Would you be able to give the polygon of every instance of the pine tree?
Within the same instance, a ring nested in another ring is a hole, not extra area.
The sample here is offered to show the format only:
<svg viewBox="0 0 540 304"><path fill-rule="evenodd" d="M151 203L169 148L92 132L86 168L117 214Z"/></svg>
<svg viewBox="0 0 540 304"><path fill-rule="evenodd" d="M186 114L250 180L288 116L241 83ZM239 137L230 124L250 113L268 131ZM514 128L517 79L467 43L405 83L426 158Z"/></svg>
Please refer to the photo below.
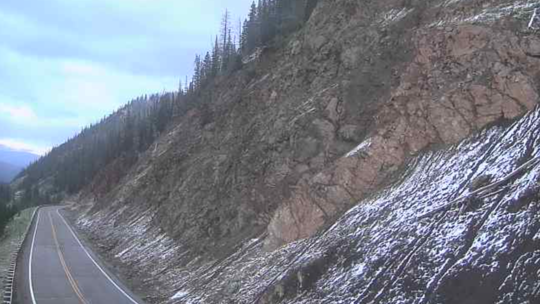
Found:
<svg viewBox="0 0 540 304"><path fill-rule="evenodd" d="M219 74L221 65L220 58L220 49L218 41L218 37L216 36L214 45L212 51L212 63L211 74L213 78L217 76Z"/></svg>
<svg viewBox="0 0 540 304"><path fill-rule="evenodd" d="M259 18L260 36L260 40L259 44L262 45L269 40L269 18L269 11L268 4L267 0L259 0Z"/></svg>
<svg viewBox="0 0 540 304"><path fill-rule="evenodd" d="M11 198L11 191L9 185L0 185L0 238L1 238L6 226L12 217L15 215L16 211L13 207L8 207L8 203L10 202Z"/></svg>
<svg viewBox="0 0 540 304"><path fill-rule="evenodd" d="M257 11L257 7L255 3L256 2L253 2L250 10L246 32L246 49L247 53L251 53L258 45L258 28Z"/></svg>
<svg viewBox="0 0 540 304"><path fill-rule="evenodd" d="M237 45L238 49L241 49L242 45L243 27L242 19L240 18L238 18L237 31L236 35L235 44Z"/></svg>
<svg viewBox="0 0 540 304"><path fill-rule="evenodd" d="M229 59L230 53L230 48L229 50L230 45L229 42L231 38L230 35L231 31L230 20L230 15L227 9L224 14L222 19L221 36L221 41L222 45L221 52L222 50L221 57L221 69L222 71L226 71L230 58Z"/></svg>
<svg viewBox="0 0 540 304"><path fill-rule="evenodd" d="M248 34L250 29L249 26L249 22L246 18L246 20L244 20L242 33L240 41L240 47L242 55L246 55L249 53L248 46Z"/></svg>
<svg viewBox="0 0 540 304"><path fill-rule="evenodd" d="M226 66L227 68L227 73L230 73L234 71L236 67L235 63L236 61L236 47L233 41L232 35L232 31L230 28L229 31L227 44L227 48L228 54L226 54L227 60Z"/></svg>
<svg viewBox="0 0 540 304"><path fill-rule="evenodd" d="M205 82L211 79L212 79L213 70L213 66L211 57L209 52L207 52L204 59L202 66L203 74L203 81Z"/></svg>
<svg viewBox="0 0 540 304"><path fill-rule="evenodd" d="M184 88L182 82L181 78L180 80L179 78L179 84L178 95L178 99L180 99L180 98L184 93Z"/></svg>
<svg viewBox="0 0 540 304"><path fill-rule="evenodd" d="M201 87L200 86L202 78L202 65L201 60L199 55L196 55L195 62L194 60L195 65L193 79L192 78L193 89L196 90Z"/></svg>

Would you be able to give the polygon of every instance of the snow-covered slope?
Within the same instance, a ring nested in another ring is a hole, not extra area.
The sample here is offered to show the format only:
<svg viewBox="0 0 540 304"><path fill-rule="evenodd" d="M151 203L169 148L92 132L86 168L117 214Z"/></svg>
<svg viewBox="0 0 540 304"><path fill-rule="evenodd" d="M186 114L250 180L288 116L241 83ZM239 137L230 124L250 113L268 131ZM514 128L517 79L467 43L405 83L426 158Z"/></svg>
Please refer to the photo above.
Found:
<svg viewBox="0 0 540 304"><path fill-rule="evenodd" d="M151 211L141 216L122 220L132 222L131 226L112 228L123 210L79 218L79 226L89 234L104 236L98 240L102 244L114 244L111 254L124 263L136 266L130 276L153 277L142 284L162 285L161 291L146 298L151 302L186 303L470 303L537 303L540 299L540 146L540 108L510 126L492 128L445 150L427 153L413 160L393 185L364 200L345 214L332 226L310 238L292 243L273 252L264 252L261 238L250 240L225 259L207 262L200 261L194 255L149 225Z"/></svg>

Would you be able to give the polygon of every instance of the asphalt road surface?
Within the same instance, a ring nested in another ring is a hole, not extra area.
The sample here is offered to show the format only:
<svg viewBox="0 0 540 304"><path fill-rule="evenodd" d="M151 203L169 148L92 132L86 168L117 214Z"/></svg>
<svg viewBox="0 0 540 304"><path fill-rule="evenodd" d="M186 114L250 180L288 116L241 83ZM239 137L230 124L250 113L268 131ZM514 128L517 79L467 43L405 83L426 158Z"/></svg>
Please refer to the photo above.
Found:
<svg viewBox="0 0 540 304"><path fill-rule="evenodd" d="M73 304L77 303L88 304L106 304L119 303L134 304L143 302L129 291L121 282L102 266L98 258L79 239L68 223L59 212L59 207L47 207L41 209L37 214L24 246L24 253L18 264L18 284L16 301L20 303L41 304Z"/></svg>

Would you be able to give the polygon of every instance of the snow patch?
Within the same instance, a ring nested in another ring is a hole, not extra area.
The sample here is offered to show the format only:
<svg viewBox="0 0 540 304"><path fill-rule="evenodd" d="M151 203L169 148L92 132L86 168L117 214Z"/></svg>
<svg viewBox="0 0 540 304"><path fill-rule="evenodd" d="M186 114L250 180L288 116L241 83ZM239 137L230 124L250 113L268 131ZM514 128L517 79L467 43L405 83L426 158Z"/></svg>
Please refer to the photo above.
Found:
<svg viewBox="0 0 540 304"><path fill-rule="evenodd" d="M511 5L503 5L496 7L488 8L477 14L472 16L461 16L450 18L440 20L429 25L429 27L439 27L449 25L455 25L473 23L492 23L507 16L513 16L518 17L531 15L533 11L532 8L536 7L539 3L527 1L517 1ZM459 0L455 0L449 2L446 6L459 2Z"/></svg>
<svg viewBox="0 0 540 304"><path fill-rule="evenodd" d="M361 143L356 147L348 153L347 153L345 157L351 157L355 156L361 152L365 151L365 150L371 146L371 139L367 139Z"/></svg>
<svg viewBox="0 0 540 304"><path fill-rule="evenodd" d="M189 293L185 291L181 290L182 291L178 291L173 297L170 298L173 299L180 299L186 297Z"/></svg>
<svg viewBox="0 0 540 304"><path fill-rule="evenodd" d="M396 9L393 9L383 14L382 15L380 19L381 26L387 26L391 24L396 23L405 17L415 9L408 9L404 8L400 10Z"/></svg>

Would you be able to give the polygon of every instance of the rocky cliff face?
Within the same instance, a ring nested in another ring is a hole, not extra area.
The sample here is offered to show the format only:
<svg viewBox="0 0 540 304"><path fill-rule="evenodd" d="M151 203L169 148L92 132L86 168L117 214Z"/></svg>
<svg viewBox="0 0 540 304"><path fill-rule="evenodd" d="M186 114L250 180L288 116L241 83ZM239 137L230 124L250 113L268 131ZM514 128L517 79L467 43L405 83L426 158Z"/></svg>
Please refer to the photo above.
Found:
<svg viewBox="0 0 540 304"><path fill-rule="evenodd" d="M441 152L429 152L453 145L491 125L500 125L516 119L536 107L540 86L540 38L526 29L532 6L525 1L384 1L320 0L306 26L280 46L270 46L262 51L259 58L228 79L216 83L211 102L181 116L124 177L106 178L106 171L78 200L80 226L116 261L131 268L125 275L138 278L151 273L153 278L140 282L152 301L187 302L252 301L261 296L260 301L324 302L327 297L338 296L348 301L402 303L434 301L453 296L451 276L465 275L459 263L474 243L490 238L489 231L476 238L502 204L511 201L500 194L467 217L454 212L435 214L408 227L403 212L410 218L467 192L465 186L474 175L480 175L492 161L500 161L500 174L515 168L522 153L508 154L497 141L505 138L501 127L470 142ZM473 259L494 259L494 252L471 256L463 266L481 277L489 271L473 263ZM346 214L327 232L334 236L302 240L330 226L346 211L356 205L355 212ZM464 225L441 244L436 234L456 231L449 226L456 218ZM350 286L329 290L338 275L350 278ZM516 268L515 263L529 263L516 255L506 260L505 272ZM508 273L508 284L497 275L499 287L512 289L510 281L526 274ZM522 221L528 229L536 225L529 212ZM397 179L406 167L417 179ZM434 245L446 250L448 257L424 248ZM411 267L418 261L431 262L416 273ZM488 161L495 148L507 158ZM444 173L450 173L444 190L437 180ZM523 145L510 138L507 148L524 149ZM534 233L523 237L523 242L534 244ZM272 250L296 242L273 253L265 253L260 249ZM364 262L372 252L381 258ZM493 299L504 296L490 290ZM347 242L345 235L354 232L354 237ZM393 182L399 183L393 188L384 188ZM407 288L418 292L401 293ZM530 139L534 150L537 141ZM417 274L424 279L412 280ZM289 280L295 284L289 291Z"/></svg>
<svg viewBox="0 0 540 304"><path fill-rule="evenodd" d="M540 51L540 42L536 37L520 35L504 29L495 29L477 25L458 25L452 27L420 29L407 39L412 45L413 58L399 75L397 85L389 89L389 95L376 100L379 107L374 117L373 126L357 148L312 177L301 182L300 186L288 203L281 206L274 217L269 228L271 235L269 242L280 244L311 235L324 224L325 219L346 208L374 190L405 162L408 157L437 144L454 144L492 123L514 119L537 105L540 80L538 55ZM337 132L345 136L349 130L357 130L366 127L359 124L346 124ZM332 112L339 105L329 102L327 110L329 121L336 115ZM335 119L336 124L341 125L343 120Z"/></svg>

